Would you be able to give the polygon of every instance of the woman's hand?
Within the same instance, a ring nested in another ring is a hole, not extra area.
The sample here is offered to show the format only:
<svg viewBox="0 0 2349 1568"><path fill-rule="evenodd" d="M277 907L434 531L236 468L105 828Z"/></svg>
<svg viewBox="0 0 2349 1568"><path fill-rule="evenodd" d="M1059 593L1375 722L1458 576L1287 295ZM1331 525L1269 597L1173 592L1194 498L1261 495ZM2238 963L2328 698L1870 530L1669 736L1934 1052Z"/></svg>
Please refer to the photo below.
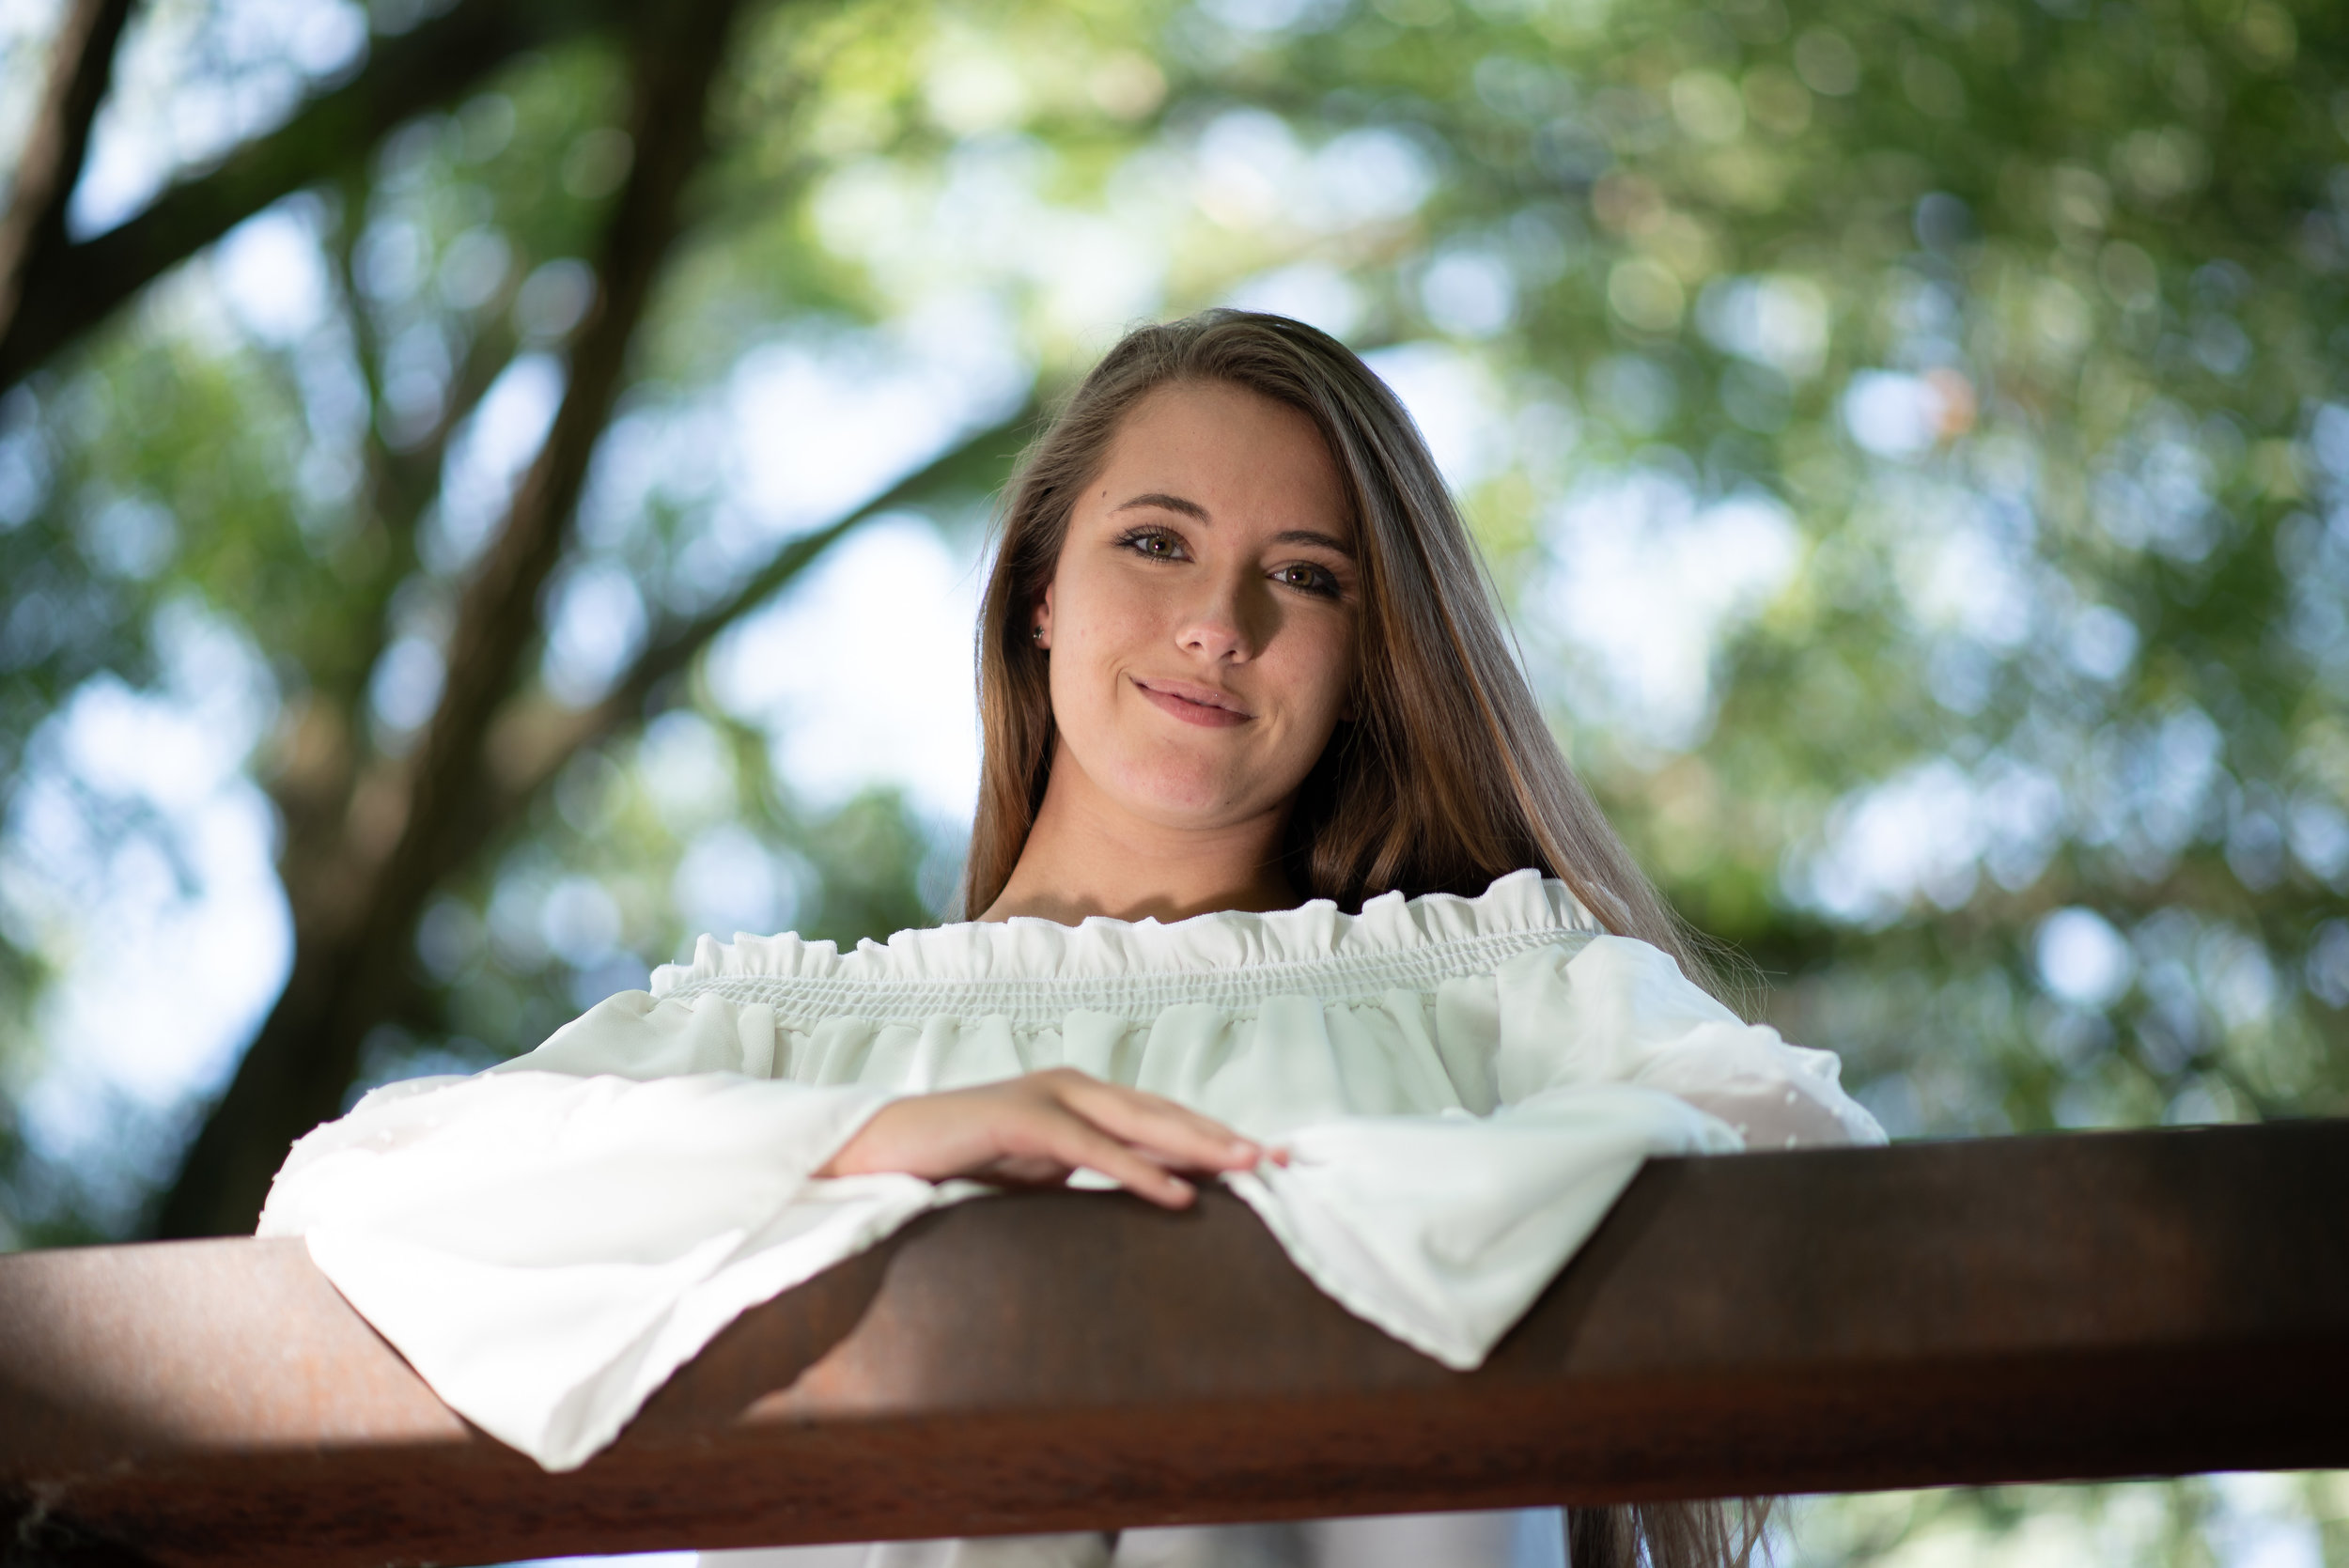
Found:
<svg viewBox="0 0 2349 1568"><path fill-rule="evenodd" d="M1055 1068L986 1085L903 1098L883 1107L816 1175L822 1177L896 1172L937 1181L957 1176L1018 1186L1059 1185L1079 1166L1097 1171L1146 1200L1175 1210L1190 1204L1195 1188L1175 1172L1208 1173L1251 1169L1270 1153L1265 1147L1165 1097L1104 1082L1074 1069Z"/></svg>

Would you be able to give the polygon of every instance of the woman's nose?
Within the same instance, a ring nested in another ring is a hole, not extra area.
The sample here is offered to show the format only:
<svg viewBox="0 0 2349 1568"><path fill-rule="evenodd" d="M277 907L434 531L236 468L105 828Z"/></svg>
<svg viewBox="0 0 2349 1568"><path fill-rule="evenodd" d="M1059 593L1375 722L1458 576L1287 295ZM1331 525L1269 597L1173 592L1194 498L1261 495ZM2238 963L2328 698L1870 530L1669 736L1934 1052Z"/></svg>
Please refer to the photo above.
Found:
<svg viewBox="0 0 2349 1568"><path fill-rule="evenodd" d="M1213 662L1244 662L1259 652L1266 629L1254 624L1261 616L1252 613L1243 583L1219 582L1210 585L1179 617L1175 642L1187 652Z"/></svg>

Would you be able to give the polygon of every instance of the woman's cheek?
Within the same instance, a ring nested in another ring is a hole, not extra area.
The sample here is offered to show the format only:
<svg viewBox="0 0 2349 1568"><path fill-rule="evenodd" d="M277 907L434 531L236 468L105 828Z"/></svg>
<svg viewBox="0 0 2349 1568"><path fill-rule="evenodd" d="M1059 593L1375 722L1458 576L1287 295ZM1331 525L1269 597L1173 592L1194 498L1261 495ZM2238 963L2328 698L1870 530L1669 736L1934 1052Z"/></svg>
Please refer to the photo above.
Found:
<svg viewBox="0 0 2349 1568"><path fill-rule="evenodd" d="M1296 710L1318 727L1332 728L1342 714L1353 678L1352 630L1350 623L1340 626L1316 625L1295 644L1295 667L1285 675L1288 688L1294 694Z"/></svg>

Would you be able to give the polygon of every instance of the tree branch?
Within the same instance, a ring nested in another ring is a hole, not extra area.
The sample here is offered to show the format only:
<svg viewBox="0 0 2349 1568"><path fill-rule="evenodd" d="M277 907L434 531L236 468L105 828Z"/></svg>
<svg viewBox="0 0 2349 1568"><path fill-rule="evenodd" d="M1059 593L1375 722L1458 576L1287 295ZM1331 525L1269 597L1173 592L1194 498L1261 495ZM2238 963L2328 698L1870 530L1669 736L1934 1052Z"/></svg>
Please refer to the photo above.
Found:
<svg viewBox="0 0 2349 1568"><path fill-rule="evenodd" d="M57 28L46 90L24 144L8 212L0 221L0 343L5 343L24 300L27 278L48 255L64 244L66 210L84 163L92 123L110 79L114 54L131 8L131 0L72 0Z"/></svg>
<svg viewBox="0 0 2349 1568"><path fill-rule="evenodd" d="M403 35L374 39L368 62L354 79L310 101L276 131L245 143L210 172L176 183L144 210L110 231L77 243L54 245L36 256L23 277L22 309L0 315L0 392L101 321L146 285L272 201L327 178L364 156L384 133L423 110L450 101L524 50L546 47L609 23L615 11L610 0L461 0L454 8ZM128 0L79 0L79 9Z"/></svg>
<svg viewBox="0 0 2349 1568"><path fill-rule="evenodd" d="M975 433L834 523L789 541L722 602L653 642L600 706L632 695L638 703L660 683L680 670L723 631L786 587L834 542L862 522L939 493L961 489L983 494L998 487L1017 446L1037 416L1039 407L1032 400L1008 419Z"/></svg>
<svg viewBox="0 0 2349 1568"><path fill-rule="evenodd" d="M657 634L604 697L584 709L564 710L519 697L501 714L488 742L491 770L503 792L492 831L518 812L579 751L641 717L657 689L681 672L724 631L793 583L840 539L872 518L953 489L985 493L998 487L1018 446L1038 415L1039 404L1032 400L1011 417L975 433L837 520L789 540L718 604Z"/></svg>

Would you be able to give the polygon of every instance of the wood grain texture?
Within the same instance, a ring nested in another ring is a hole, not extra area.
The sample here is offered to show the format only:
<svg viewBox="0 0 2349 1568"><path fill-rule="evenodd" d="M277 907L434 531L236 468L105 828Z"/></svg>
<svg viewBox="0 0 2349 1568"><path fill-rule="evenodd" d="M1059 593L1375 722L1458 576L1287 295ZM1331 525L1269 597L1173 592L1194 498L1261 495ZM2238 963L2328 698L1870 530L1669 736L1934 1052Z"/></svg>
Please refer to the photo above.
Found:
<svg viewBox="0 0 2349 1568"><path fill-rule="evenodd" d="M614 1447L574 1474L552 1476L454 1418L288 1243L218 1240L0 1258L0 1505L9 1562L350 1565L1417 1510L2349 1464L2349 1123L2264 1127L2074 1136L1652 1162L1593 1241L1478 1373L1452 1374L1345 1313L1304 1281L1245 1207L1219 1194L1179 1217L1111 1194L993 1199L930 1217L888 1244L748 1314L670 1383Z"/></svg>

